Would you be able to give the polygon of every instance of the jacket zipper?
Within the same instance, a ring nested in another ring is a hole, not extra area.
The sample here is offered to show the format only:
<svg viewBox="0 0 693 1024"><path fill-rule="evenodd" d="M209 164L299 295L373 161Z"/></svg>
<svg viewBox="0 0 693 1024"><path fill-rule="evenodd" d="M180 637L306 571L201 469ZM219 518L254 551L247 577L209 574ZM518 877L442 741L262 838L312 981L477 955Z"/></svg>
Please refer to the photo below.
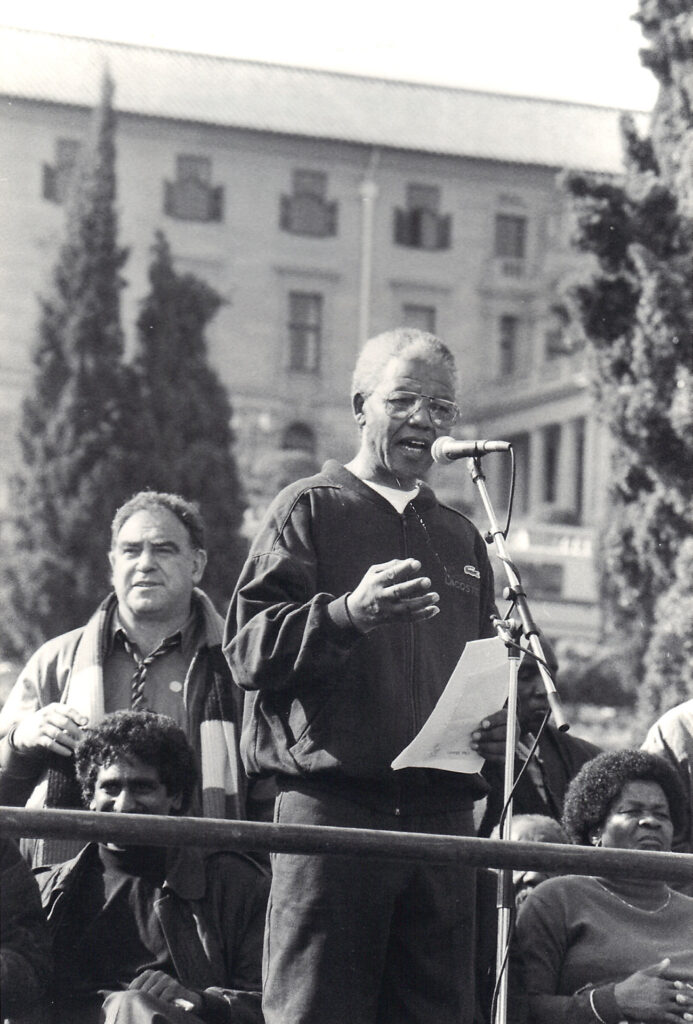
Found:
<svg viewBox="0 0 693 1024"><path fill-rule="evenodd" d="M415 736L420 729L415 684L414 673L415 653L414 649L415 641L414 623L408 622L406 633L406 675L409 700ZM404 554L404 558L410 557L409 550L409 534L406 516L401 515Z"/></svg>

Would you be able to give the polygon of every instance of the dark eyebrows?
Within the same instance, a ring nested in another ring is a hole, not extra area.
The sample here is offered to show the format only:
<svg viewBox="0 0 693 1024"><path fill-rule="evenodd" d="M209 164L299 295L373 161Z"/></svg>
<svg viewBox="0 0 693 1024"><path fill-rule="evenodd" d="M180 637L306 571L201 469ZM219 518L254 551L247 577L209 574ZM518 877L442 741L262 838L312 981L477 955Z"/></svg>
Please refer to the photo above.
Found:
<svg viewBox="0 0 693 1024"><path fill-rule="evenodd" d="M180 545L172 539L163 539L150 542L155 551L179 553L181 549ZM140 551L144 548L146 541L130 540L125 539L121 541L117 539L115 547L125 552Z"/></svg>

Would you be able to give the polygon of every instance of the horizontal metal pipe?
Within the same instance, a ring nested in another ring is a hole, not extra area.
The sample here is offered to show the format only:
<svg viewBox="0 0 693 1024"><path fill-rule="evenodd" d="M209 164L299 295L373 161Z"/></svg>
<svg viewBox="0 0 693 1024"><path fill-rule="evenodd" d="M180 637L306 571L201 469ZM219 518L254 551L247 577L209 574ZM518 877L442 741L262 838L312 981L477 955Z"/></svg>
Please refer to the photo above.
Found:
<svg viewBox="0 0 693 1024"><path fill-rule="evenodd" d="M305 854L320 853L374 856L400 860L439 863L455 861L471 865L499 868L537 868L562 874L569 873L645 877L676 882L690 882L693 878L693 855L523 842L307 825L274 824L216 819L123 814L68 810L38 810L0 806L0 831L16 836L73 838L86 841L113 842L130 845L180 846L185 845L233 850L276 851Z"/></svg>

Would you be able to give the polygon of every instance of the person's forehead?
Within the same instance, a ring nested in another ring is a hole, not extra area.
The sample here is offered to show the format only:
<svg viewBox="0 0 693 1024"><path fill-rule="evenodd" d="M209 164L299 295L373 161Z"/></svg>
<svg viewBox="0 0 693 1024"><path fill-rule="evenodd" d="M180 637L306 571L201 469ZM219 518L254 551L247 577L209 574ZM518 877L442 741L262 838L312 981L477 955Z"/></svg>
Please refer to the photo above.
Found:
<svg viewBox="0 0 693 1024"><path fill-rule="evenodd" d="M549 826L543 823L523 823L513 823L513 839L516 841L539 842L560 842L560 838Z"/></svg>
<svg viewBox="0 0 693 1024"><path fill-rule="evenodd" d="M182 522L169 509L159 506L155 506L149 509L144 509L134 512L123 524L116 538L116 543L142 541L140 540L175 541L179 546L190 541L188 531Z"/></svg>
<svg viewBox="0 0 693 1024"><path fill-rule="evenodd" d="M618 798L617 799L619 803L648 804L654 804L659 803L668 804L667 798L660 784L653 780L639 779L629 781L624 785Z"/></svg>
<svg viewBox="0 0 693 1024"><path fill-rule="evenodd" d="M419 355L394 355L385 365L379 377L378 386L390 388L398 387L405 388L412 387L416 390L429 391L439 396L454 396L454 378L450 368L437 357L433 355L417 354Z"/></svg>
<svg viewBox="0 0 693 1024"><path fill-rule="evenodd" d="M541 682L541 676L536 663L531 663L523 660L518 672L518 682L521 684L532 684L536 682Z"/></svg>
<svg viewBox="0 0 693 1024"><path fill-rule="evenodd" d="M147 764L134 755L128 758L116 758L100 766L97 775L97 783L107 780L126 778L143 778L160 780L159 772L156 766Z"/></svg>
<svg viewBox="0 0 693 1024"><path fill-rule="evenodd" d="M535 658L531 655L525 654L520 664L518 672L518 678L520 681L529 680L540 680L541 676L539 664ZM555 675L558 670L558 662L546 651L546 664L551 675Z"/></svg>

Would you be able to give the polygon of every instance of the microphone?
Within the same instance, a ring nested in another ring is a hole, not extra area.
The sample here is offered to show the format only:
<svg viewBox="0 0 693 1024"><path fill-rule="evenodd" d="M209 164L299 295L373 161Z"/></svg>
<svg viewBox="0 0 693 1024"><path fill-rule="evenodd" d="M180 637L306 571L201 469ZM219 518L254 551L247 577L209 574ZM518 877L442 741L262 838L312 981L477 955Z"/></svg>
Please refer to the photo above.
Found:
<svg viewBox="0 0 693 1024"><path fill-rule="evenodd" d="M436 463L445 463L463 458L476 458L492 452L508 452L512 448L511 443L505 441L485 440L458 440L449 436L437 438L431 446L431 456Z"/></svg>

